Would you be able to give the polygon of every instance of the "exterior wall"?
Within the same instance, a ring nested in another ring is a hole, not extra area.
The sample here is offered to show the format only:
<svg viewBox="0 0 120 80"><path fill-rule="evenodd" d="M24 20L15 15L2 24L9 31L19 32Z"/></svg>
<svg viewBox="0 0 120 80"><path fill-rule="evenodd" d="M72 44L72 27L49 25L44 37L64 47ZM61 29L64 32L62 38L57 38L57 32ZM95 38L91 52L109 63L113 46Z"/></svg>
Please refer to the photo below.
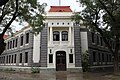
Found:
<svg viewBox="0 0 120 80"><path fill-rule="evenodd" d="M81 68L82 67L81 60L81 41L80 30L80 26L77 24L75 24L74 27L74 41L75 55L75 67L80 67Z"/></svg>
<svg viewBox="0 0 120 80"><path fill-rule="evenodd" d="M104 67L102 68L107 67L112 67L113 63L112 65L112 55L111 54L105 45L105 44L102 40L103 45L101 45L100 37L102 37L97 33L95 33L94 36L94 44L92 41L92 37L91 32L93 31L88 31L88 50L90 54L90 60L91 68L99 68ZM94 61L93 52L95 52L95 60L97 61ZM98 38L97 40L97 35L99 39L99 45L97 42ZM104 57L104 62L103 60ZM102 56L103 55L105 56Z"/></svg>
<svg viewBox="0 0 120 80"><path fill-rule="evenodd" d="M11 37L6 40L7 46L6 44L6 49L1 56L5 56L5 61L4 62L6 63L2 64L0 65L5 65L8 66L6 65L12 66L16 66L14 65L19 66L30 66L32 63L32 59L33 53L32 55L33 49L33 33L31 32L31 28L29 27L30 28L26 28L22 30L12 37ZM17 45L18 46L13 48L13 42L12 44L12 48L11 49L7 49L8 43L10 41L12 41L16 39L17 37L18 40ZM25 43L26 39L26 35L24 34L29 33L29 43L27 44ZM28 52L28 63L25 63L25 52ZM20 46L20 41L21 43L20 38L22 34L23 38L23 46ZM20 53L22 53L22 63L20 63ZM14 64L14 59L16 53L16 61ZM8 61L10 62L7 62L7 55L8 57ZM12 58L10 58L13 56L13 61L12 63ZM12 56L10 57L8 56Z"/></svg>
<svg viewBox="0 0 120 80"><path fill-rule="evenodd" d="M82 31L82 29L80 33L81 37L81 52L83 53L87 51L88 51L88 36L87 38L88 34L87 36L87 31Z"/></svg>
<svg viewBox="0 0 120 80"><path fill-rule="evenodd" d="M33 50L33 63L39 63L40 59L40 39L41 33L37 34L39 35L34 35L34 39Z"/></svg>
<svg viewBox="0 0 120 80"><path fill-rule="evenodd" d="M43 67L47 67L47 51L48 53L47 48L48 43L47 40L48 40L47 37L48 33L47 24L46 25L43 29L41 33L41 37L40 48L40 66Z"/></svg>

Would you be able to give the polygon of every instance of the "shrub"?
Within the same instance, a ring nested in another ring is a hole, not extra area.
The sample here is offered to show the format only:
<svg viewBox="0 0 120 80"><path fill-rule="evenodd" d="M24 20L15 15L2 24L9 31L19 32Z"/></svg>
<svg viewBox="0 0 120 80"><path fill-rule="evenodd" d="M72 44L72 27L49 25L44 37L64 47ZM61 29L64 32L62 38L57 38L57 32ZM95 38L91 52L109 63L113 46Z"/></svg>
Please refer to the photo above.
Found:
<svg viewBox="0 0 120 80"><path fill-rule="evenodd" d="M86 52L82 53L82 62L83 72L86 72L90 70L89 57L90 55L87 50Z"/></svg>
<svg viewBox="0 0 120 80"><path fill-rule="evenodd" d="M32 66L31 70L31 73L40 73L40 69L38 68L34 68Z"/></svg>

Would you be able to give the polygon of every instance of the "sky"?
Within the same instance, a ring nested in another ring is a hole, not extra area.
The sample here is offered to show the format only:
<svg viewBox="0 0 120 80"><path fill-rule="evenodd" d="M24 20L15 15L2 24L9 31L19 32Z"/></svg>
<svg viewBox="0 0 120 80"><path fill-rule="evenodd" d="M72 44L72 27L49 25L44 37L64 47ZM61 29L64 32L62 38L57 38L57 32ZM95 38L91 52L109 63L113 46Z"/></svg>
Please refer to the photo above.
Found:
<svg viewBox="0 0 120 80"><path fill-rule="evenodd" d="M48 6L46 7L46 11L48 11L51 5L52 6L59 6L59 1L61 3L60 6L70 6L73 11L80 11L81 8L78 6L80 6L78 2L75 1L77 0L39 0L40 3L47 3Z"/></svg>
<svg viewBox="0 0 120 80"><path fill-rule="evenodd" d="M47 3L46 11L48 11L50 8L50 6L59 6L59 2L60 2L60 6L70 6L71 9L73 9L71 10L76 12L81 11L80 5L78 1L77 3L76 0L39 0L40 4L45 3ZM15 26L13 28L18 31L19 30L24 27L22 26L20 26L19 23L18 23L14 21L14 22L11 24Z"/></svg>

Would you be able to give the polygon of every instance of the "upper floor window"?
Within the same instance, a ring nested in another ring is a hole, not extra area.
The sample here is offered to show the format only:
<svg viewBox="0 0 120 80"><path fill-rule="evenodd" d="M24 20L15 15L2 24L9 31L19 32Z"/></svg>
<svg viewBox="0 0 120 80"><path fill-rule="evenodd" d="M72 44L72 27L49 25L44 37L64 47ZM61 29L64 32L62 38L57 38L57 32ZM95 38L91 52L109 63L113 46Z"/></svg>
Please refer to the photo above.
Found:
<svg viewBox="0 0 120 80"><path fill-rule="evenodd" d="M16 37L15 46L16 48L17 46L18 39Z"/></svg>
<svg viewBox="0 0 120 80"><path fill-rule="evenodd" d="M66 31L62 31L62 41L68 41L68 32Z"/></svg>
<svg viewBox="0 0 120 80"><path fill-rule="evenodd" d="M99 36L97 36L97 45L99 45Z"/></svg>
<svg viewBox="0 0 120 80"><path fill-rule="evenodd" d="M7 49L9 49L9 43L8 41Z"/></svg>
<svg viewBox="0 0 120 80"><path fill-rule="evenodd" d="M92 43L94 43L94 34L95 33L91 32L92 39Z"/></svg>
<svg viewBox="0 0 120 80"><path fill-rule="evenodd" d="M14 41L13 39L13 46L12 47L14 48L15 39Z"/></svg>
<svg viewBox="0 0 120 80"><path fill-rule="evenodd" d="M29 33L26 33L26 43L29 43Z"/></svg>
<svg viewBox="0 0 120 80"><path fill-rule="evenodd" d="M103 41L101 36L100 38L101 46L103 45Z"/></svg>
<svg viewBox="0 0 120 80"><path fill-rule="evenodd" d="M10 50L12 47L12 41L10 41Z"/></svg>
<svg viewBox="0 0 120 80"><path fill-rule="evenodd" d="M53 34L53 41L59 41L59 37L60 33L58 31L54 31Z"/></svg>
<svg viewBox="0 0 120 80"><path fill-rule="evenodd" d="M23 36L21 36L21 47L23 44Z"/></svg>

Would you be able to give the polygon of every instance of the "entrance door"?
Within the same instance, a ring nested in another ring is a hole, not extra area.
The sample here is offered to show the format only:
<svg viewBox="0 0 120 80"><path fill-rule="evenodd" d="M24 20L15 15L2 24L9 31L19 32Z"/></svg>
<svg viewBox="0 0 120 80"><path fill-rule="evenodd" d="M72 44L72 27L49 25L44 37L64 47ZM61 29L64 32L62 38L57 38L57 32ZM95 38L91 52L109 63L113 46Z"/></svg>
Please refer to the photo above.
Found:
<svg viewBox="0 0 120 80"><path fill-rule="evenodd" d="M66 71L66 52L64 51L60 51L56 52L56 71Z"/></svg>

